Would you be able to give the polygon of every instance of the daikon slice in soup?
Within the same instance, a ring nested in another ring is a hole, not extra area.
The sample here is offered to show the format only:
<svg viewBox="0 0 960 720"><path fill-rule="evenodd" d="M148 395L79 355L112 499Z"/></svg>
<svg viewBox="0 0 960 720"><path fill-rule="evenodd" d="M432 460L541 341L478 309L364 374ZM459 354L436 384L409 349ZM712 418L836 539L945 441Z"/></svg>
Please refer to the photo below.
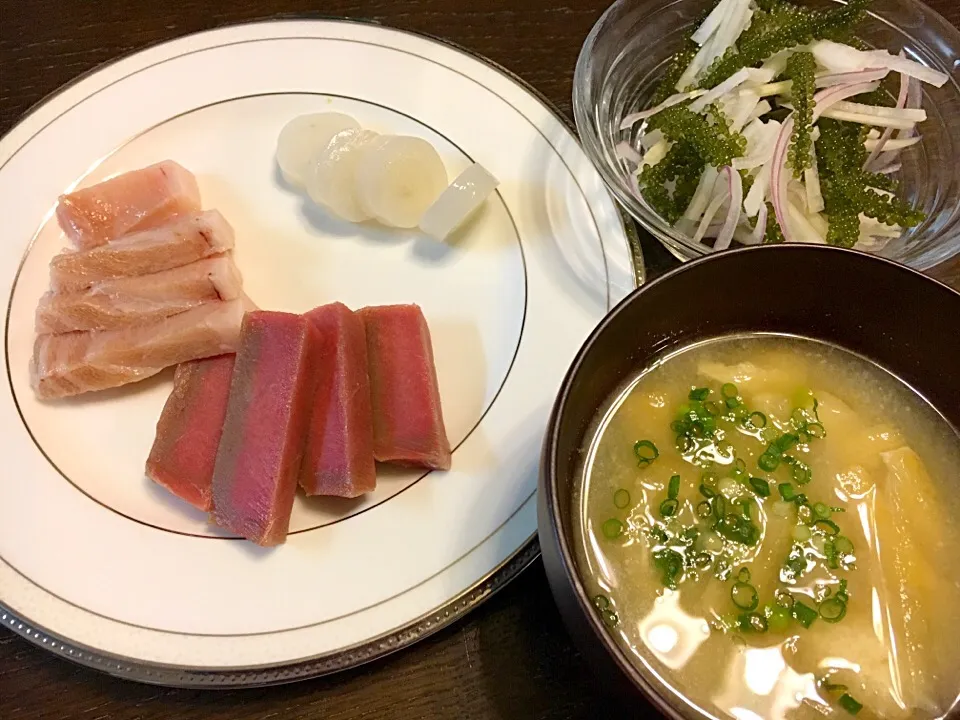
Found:
<svg viewBox="0 0 960 720"><path fill-rule="evenodd" d="M789 720L811 718L942 718L957 701L960 678L960 436L940 415L902 382L862 358L815 341L783 336L753 335L709 340L674 354L642 373L605 404L587 437L582 490L576 495L579 565L599 615L633 663L665 684L679 701L718 718Z"/></svg>

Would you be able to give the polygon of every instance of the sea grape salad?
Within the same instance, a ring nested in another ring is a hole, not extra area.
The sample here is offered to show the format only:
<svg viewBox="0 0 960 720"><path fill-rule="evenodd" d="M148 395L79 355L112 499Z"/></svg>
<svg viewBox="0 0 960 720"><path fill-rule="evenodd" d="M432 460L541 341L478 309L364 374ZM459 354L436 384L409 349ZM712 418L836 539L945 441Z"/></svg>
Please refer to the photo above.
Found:
<svg viewBox="0 0 960 720"><path fill-rule="evenodd" d="M745 245L790 241L827 244L875 251L923 220L923 213L897 197L894 176L901 166L898 153L920 141L916 126L927 118L921 106L921 81L940 88L949 77L903 56L866 47L855 35L870 0L854 0L830 9L803 8L783 0L719 0L670 61L648 109L625 116L620 130L639 129L639 147L625 141L617 149L631 167L636 190L657 213L679 231L717 250L728 248L733 240Z"/></svg>

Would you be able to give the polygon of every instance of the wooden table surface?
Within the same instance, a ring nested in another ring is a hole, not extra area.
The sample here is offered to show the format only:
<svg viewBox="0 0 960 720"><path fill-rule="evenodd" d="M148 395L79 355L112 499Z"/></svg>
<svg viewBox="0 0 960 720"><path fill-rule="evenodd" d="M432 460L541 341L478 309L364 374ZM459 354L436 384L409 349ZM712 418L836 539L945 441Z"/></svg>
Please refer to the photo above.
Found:
<svg viewBox="0 0 960 720"><path fill-rule="evenodd" d="M346 720L354 718L518 718L570 719L631 716L633 712L612 706L595 688L590 669L569 642L549 593L542 566L538 563L466 619L410 649L356 670L293 685L259 690L211 692L156 688L114 679L50 656L6 630L0 629L0 719L79 718L90 720L126 720L172 718L225 720L315 718ZM582 41L608 0L526 0L522 3L505 0L331 0L233 0L225 4L202 0L103 0L0 0L0 136L9 130L29 108L64 83L102 63L157 42L232 23L282 16L332 15L375 19L389 25L448 38L496 61L534 85L570 117L573 68ZM674 264L658 244L645 237L644 250L652 275ZM928 0L947 18L960 25L960 5L953 0Z"/></svg>

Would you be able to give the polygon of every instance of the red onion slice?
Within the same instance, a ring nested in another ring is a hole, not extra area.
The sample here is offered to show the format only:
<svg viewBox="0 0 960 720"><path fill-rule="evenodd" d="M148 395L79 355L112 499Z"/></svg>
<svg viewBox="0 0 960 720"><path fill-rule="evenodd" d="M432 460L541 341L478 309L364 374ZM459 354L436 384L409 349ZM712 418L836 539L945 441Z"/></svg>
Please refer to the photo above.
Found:
<svg viewBox="0 0 960 720"><path fill-rule="evenodd" d="M791 114L782 124L771 162L771 198L777 221L786 242L792 242L793 238L787 216L788 212L786 195L789 173L786 168L787 151L795 122Z"/></svg>
<svg viewBox="0 0 960 720"><path fill-rule="evenodd" d="M726 219L714 245L714 250L723 250L729 247L733 238L735 230L740 218L743 199L743 188L741 175L729 166L725 166L721 172L727 175L728 191L730 199L729 207Z"/></svg>
<svg viewBox="0 0 960 720"><path fill-rule="evenodd" d="M893 127L887 127L883 131L874 149L868 157L862 168L866 170L874 163L882 151L884 146L892 136L894 131ZM909 84L909 79L907 75L900 73L900 85L896 105L896 109L904 109L907 101ZM904 52L901 51L901 57Z"/></svg>

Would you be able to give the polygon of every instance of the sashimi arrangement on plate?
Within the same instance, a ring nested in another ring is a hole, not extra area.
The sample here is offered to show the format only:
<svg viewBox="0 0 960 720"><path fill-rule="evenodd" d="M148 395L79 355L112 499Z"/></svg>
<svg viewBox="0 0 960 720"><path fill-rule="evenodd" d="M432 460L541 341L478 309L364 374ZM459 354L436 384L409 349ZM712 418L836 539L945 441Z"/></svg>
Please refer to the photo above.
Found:
<svg viewBox="0 0 960 720"><path fill-rule="evenodd" d="M550 406L569 361L598 320L643 277L615 204L566 125L525 88L476 57L416 35L349 22L311 21L238 26L151 48L95 73L48 100L0 141L0 208L8 220L0 267L7 294L4 364L9 381L0 395L0 436L9 469L0 483L0 623L66 657L131 679L173 685L247 685L280 682L349 667L398 649L457 619L537 557L535 493L539 450ZM217 85L185 82L219 68ZM415 90L425 85L446 88L442 101ZM348 77L317 68L356 67Z"/></svg>

